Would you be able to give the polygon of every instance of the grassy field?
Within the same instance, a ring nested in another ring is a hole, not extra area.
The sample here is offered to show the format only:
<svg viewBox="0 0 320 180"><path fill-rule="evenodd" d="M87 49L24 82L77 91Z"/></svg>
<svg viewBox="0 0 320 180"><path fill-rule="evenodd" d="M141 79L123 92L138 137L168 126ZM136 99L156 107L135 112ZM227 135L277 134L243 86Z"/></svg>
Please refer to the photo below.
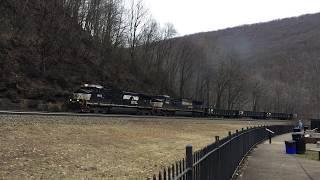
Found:
<svg viewBox="0 0 320 180"><path fill-rule="evenodd" d="M0 115L0 179L110 179L143 179L184 156L185 148L186 144L192 144L196 150L212 142L215 135L226 136L228 131L234 131L243 127L267 123L254 121L209 120L189 119L116 118L96 117L60 117L5 115Z"/></svg>

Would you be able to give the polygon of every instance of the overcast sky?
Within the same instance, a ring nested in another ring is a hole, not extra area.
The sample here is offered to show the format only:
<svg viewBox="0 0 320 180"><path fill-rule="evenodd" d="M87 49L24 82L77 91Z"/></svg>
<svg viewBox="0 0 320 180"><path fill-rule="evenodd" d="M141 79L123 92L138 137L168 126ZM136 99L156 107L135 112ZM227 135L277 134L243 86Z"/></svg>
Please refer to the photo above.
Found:
<svg viewBox="0 0 320 180"><path fill-rule="evenodd" d="M209 31L246 24L250 24L259 22L263 22L281 18L296 16L304 14L320 12L320 0L144 0L145 4L154 18L162 24L169 22L173 23L180 35L192 34L192 33Z"/></svg>

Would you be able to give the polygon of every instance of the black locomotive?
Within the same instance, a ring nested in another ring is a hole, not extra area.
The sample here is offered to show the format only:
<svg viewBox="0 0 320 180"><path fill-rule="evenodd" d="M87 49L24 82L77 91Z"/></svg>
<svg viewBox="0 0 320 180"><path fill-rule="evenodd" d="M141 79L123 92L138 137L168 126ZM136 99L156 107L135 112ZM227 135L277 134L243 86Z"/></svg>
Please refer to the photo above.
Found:
<svg viewBox="0 0 320 180"><path fill-rule="evenodd" d="M205 107L202 102L189 100L190 99L174 99L167 95L150 95L139 93L104 88L103 86L90 84L84 84L81 88L74 92L69 101L70 108L76 111L80 112L103 113L137 114L138 115L151 115L174 116L183 116L206 117L236 118L241 118L243 117L257 119L276 119L287 120L296 118L296 114L261 112L234 110L228 110L216 109L212 107Z"/></svg>

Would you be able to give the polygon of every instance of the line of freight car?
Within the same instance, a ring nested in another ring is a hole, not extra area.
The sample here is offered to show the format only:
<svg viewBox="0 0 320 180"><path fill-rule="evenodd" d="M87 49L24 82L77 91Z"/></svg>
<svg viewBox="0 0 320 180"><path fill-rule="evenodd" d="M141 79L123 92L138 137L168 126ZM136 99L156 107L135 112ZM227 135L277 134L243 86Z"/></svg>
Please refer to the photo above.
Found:
<svg viewBox="0 0 320 180"><path fill-rule="evenodd" d="M201 110L176 109L160 108L154 108L150 106L149 107L145 106L140 106L124 105L114 104L94 103L88 102L85 107L80 107L80 112L95 113L106 113L110 114L111 113L116 114L120 114L141 115L152 115L173 116L191 116L200 117L205 116L205 112Z"/></svg>
<svg viewBox="0 0 320 180"><path fill-rule="evenodd" d="M233 110L221 110L203 106L202 102L188 100L186 99L173 99L166 95L162 95L154 96L124 91L117 91L109 89L106 89L99 85L94 85L84 84L81 88L74 92L72 97L69 102L70 108L82 112L108 113L125 114L154 115L177 116L194 116L199 117L206 116L211 117L234 118L238 118L269 119L282 119L284 120L291 119L295 116L292 114L280 113L260 112Z"/></svg>

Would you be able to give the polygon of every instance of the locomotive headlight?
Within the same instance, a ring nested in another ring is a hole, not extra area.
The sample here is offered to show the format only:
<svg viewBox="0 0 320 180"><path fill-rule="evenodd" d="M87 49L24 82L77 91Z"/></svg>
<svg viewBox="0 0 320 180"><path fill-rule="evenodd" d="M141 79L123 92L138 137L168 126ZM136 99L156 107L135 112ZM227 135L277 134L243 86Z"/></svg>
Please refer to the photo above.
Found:
<svg viewBox="0 0 320 180"><path fill-rule="evenodd" d="M79 99L77 99L77 102L79 102Z"/></svg>

